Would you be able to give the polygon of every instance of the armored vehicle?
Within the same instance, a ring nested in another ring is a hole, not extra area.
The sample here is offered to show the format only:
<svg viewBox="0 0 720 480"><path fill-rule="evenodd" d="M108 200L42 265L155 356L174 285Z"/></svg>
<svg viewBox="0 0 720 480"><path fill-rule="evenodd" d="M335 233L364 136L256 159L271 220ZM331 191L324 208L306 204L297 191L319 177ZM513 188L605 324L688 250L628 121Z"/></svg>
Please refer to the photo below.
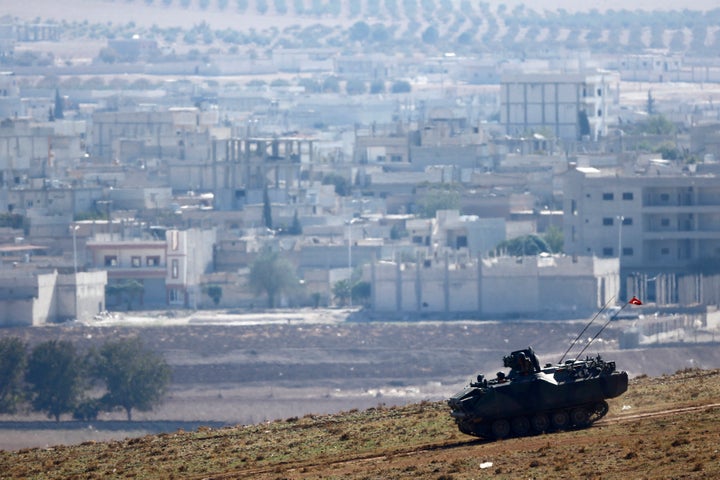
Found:
<svg viewBox="0 0 720 480"><path fill-rule="evenodd" d="M496 377L488 380L482 375L448 400L451 412L461 432L478 437L498 439L573 428L584 428L603 417L608 412L608 405L605 399L619 396L627 390L628 376L626 372L616 370L615 362L607 362L599 356L582 360L570 360L556 364L547 364L542 368L532 347L514 352L504 358L504 366L511 369L509 373L498 372Z"/></svg>

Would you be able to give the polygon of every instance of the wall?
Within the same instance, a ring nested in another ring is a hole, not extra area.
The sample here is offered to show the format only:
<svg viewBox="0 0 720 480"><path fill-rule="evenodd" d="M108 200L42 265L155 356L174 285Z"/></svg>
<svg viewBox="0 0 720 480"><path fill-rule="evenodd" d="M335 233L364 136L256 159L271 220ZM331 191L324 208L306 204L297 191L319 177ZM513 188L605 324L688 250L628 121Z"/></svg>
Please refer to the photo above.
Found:
<svg viewBox="0 0 720 480"><path fill-rule="evenodd" d="M437 262L399 265L393 262L379 262L372 265L371 280L373 287L373 307L376 312L408 312L477 315L491 318L540 316L552 316L580 318L596 312L598 308L617 297L619 284L619 271L617 259L578 258L555 256L551 257L494 258L481 260L480 265L476 262L454 263L444 259Z"/></svg>
<svg viewBox="0 0 720 480"><path fill-rule="evenodd" d="M55 270L53 273L37 274L38 296L34 299L32 309L32 325L39 325L50 322L56 321L57 298L55 292L58 274Z"/></svg>
<svg viewBox="0 0 720 480"><path fill-rule="evenodd" d="M107 283L107 272L103 270L90 272L80 272L76 274L62 275L58 276L56 292L56 310L55 321L62 321L75 319L80 320L90 320L97 314L105 310L105 287Z"/></svg>

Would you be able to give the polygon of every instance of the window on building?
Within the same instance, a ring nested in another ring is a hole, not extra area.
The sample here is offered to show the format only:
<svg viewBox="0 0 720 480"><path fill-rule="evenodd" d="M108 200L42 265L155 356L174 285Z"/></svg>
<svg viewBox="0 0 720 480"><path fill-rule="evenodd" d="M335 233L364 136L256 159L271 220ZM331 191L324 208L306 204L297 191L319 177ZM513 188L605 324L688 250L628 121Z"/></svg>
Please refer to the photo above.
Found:
<svg viewBox="0 0 720 480"><path fill-rule="evenodd" d="M604 194L603 192L602 198L603 200L608 201L614 200L614 194L611 192L605 192Z"/></svg>
<svg viewBox="0 0 720 480"><path fill-rule="evenodd" d="M602 88L597 88L597 96L600 97L602 96Z"/></svg>
<svg viewBox="0 0 720 480"><path fill-rule="evenodd" d="M633 200L634 198L633 192L623 192L622 197L623 200Z"/></svg>
<svg viewBox="0 0 720 480"><path fill-rule="evenodd" d="M150 267L155 267L160 265L160 257L158 256L147 256L146 259L146 265Z"/></svg>
<svg viewBox="0 0 720 480"><path fill-rule="evenodd" d="M670 219L668 218L662 218L660 222L661 226L664 227L669 227L670 225Z"/></svg>
<svg viewBox="0 0 720 480"><path fill-rule="evenodd" d="M634 255L634 251L632 247L623 247L623 256L632 256Z"/></svg>
<svg viewBox="0 0 720 480"><path fill-rule="evenodd" d="M670 251L669 248L665 247L664 247L660 249L660 254L663 255L669 255Z"/></svg>
<svg viewBox="0 0 720 480"><path fill-rule="evenodd" d="M614 256L614 249L611 247L604 247L603 250L603 256L607 257L611 257Z"/></svg>
<svg viewBox="0 0 720 480"><path fill-rule="evenodd" d="M182 292L178 289L172 288L174 289L169 289L168 293L168 297L169 303L177 304L178 303L182 303Z"/></svg>
<svg viewBox="0 0 720 480"><path fill-rule="evenodd" d="M113 255L108 255L104 257L104 265L107 266L116 266L118 265L117 256Z"/></svg>
<svg viewBox="0 0 720 480"><path fill-rule="evenodd" d="M171 274L172 278L177 279L179 276L179 260L177 259L173 259L171 265Z"/></svg>
<svg viewBox="0 0 720 480"><path fill-rule="evenodd" d="M131 263L132 267L136 268L141 267L142 263L141 257L139 256L132 256L131 259Z"/></svg>
<svg viewBox="0 0 720 480"><path fill-rule="evenodd" d="M171 236L171 249L176 252L179 248L179 231L175 230L174 230L170 232Z"/></svg>
<svg viewBox="0 0 720 480"><path fill-rule="evenodd" d="M661 202L669 202L670 197L669 194L665 193L661 193L659 197Z"/></svg>
<svg viewBox="0 0 720 480"><path fill-rule="evenodd" d="M603 225L606 226L612 226L614 223L614 221L612 217L607 217L603 218Z"/></svg>
<svg viewBox="0 0 720 480"><path fill-rule="evenodd" d="M633 220L632 217L624 217L622 221L622 225L631 225L633 224Z"/></svg>

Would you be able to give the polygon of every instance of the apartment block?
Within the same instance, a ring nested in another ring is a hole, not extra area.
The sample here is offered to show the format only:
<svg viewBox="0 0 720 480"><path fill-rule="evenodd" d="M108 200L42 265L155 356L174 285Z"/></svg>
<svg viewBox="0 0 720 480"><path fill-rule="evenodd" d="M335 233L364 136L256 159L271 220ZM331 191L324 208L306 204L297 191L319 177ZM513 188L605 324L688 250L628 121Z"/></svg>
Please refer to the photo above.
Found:
<svg viewBox="0 0 720 480"><path fill-rule="evenodd" d="M716 175L670 174L661 173L667 168L664 161L658 161L658 166L650 168L645 174L621 175L612 170L602 170L591 168L576 168L569 171L564 178L564 247L566 253L574 255L592 255L600 257L620 257L622 273L647 272L682 273L699 266L706 260L720 258L720 180Z"/></svg>
<svg viewBox="0 0 720 480"><path fill-rule="evenodd" d="M520 136L538 132L551 132L555 137L565 140L579 140L586 138L596 140L607 135L609 114L608 109L616 102L615 98L620 76L615 72L597 70L577 73L507 73L502 76L500 97L501 107L501 122L507 135Z"/></svg>

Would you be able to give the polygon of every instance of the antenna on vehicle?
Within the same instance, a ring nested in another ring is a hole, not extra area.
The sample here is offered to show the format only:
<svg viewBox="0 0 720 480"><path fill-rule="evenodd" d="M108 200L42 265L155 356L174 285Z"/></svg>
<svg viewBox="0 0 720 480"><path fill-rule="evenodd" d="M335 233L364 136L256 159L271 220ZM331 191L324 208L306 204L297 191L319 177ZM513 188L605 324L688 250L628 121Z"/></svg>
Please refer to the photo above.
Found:
<svg viewBox="0 0 720 480"><path fill-rule="evenodd" d="M574 346L576 343L589 327L595 320L608 306L616 298L613 295L593 317L590 322L586 324L582 331L580 332L560 359L559 363L562 363L564 359L569 352Z"/></svg>
<svg viewBox="0 0 720 480"><path fill-rule="evenodd" d="M616 313L609 318L603 326L597 333L580 352L578 355L579 358L582 354L592 343L600 334L611 321L615 319L624 308L628 305L642 305L642 303L637 297L633 296L630 300L623 305Z"/></svg>

